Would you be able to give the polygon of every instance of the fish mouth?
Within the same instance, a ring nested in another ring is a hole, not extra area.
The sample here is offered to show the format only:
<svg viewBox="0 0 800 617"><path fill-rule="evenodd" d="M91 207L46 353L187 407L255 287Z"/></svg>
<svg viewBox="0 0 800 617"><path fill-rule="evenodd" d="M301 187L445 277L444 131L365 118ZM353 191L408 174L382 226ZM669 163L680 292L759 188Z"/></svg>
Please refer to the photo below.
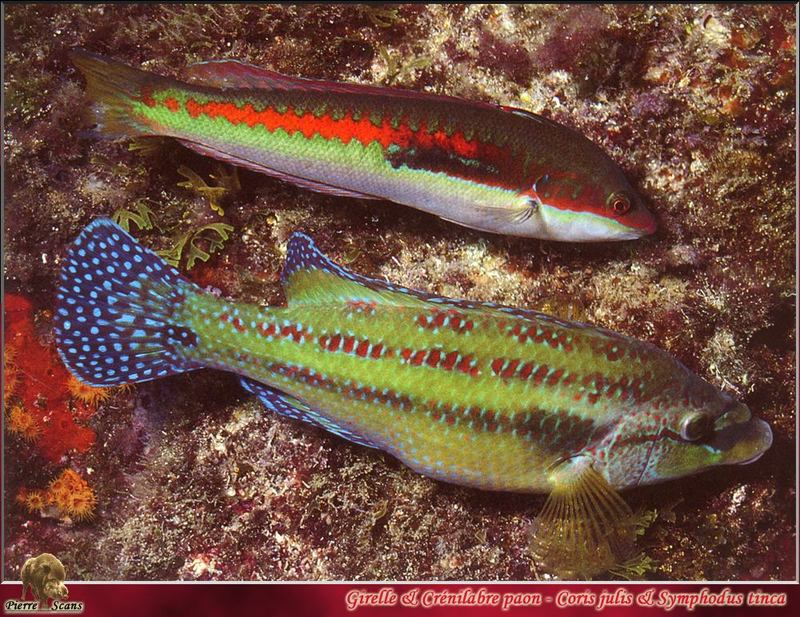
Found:
<svg viewBox="0 0 800 617"><path fill-rule="evenodd" d="M756 417L751 417L746 422L729 425L717 433L711 443L712 447L720 451L722 455L721 463L726 464L746 465L753 463L762 457L765 452L770 448L773 442L773 433L768 423Z"/></svg>
<svg viewBox="0 0 800 617"><path fill-rule="evenodd" d="M767 422L757 418L753 418L757 428L759 448L753 456L738 463L740 465L745 465L753 463L760 459L772 445L773 441L773 434L771 428Z"/></svg>

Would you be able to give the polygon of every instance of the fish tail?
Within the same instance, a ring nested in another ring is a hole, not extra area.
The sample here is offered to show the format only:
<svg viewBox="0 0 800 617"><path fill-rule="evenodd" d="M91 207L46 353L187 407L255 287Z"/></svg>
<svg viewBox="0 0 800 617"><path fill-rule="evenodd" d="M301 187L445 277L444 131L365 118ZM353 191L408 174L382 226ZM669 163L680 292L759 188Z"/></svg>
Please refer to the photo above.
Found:
<svg viewBox="0 0 800 617"><path fill-rule="evenodd" d="M202 364L191 358L198 348L198 337L188 323L187 298L202 291L154 253L143 247L130 235L109 219L97 219L84 228L69 250L63 265L57 297L54 326L58 351L68 369L80 380L94 386L106 386L145 381L201 368Z"/></svg>
<svg viewBox="0 0 800 617"><path fill-rule="evenodd" d="M117 137L134 137L157 134L154 130L139 118L134 109L134 103L146 103L150 100L150 94L155 87L162 86L170 80L126 65L117 61L76 48L69 53L70 59L85 77L87 84L87 94L91 98L98 128L104 133Z"/></svg>

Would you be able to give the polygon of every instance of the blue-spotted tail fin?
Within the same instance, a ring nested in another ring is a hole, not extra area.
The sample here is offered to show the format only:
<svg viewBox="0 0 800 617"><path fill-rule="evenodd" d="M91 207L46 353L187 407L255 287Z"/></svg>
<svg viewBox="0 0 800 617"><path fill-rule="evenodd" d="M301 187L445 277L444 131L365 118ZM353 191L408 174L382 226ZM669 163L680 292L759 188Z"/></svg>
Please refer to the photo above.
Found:
<svg viewBox="0 0 800 617"><path fill-rule="evenodd" d="M256 395L264 406L271 411L283 416L302 421L337 435L354 443L368 447L377 448L374 444L361 435L350 430L346 427L328 418L297 399L281 392L257 381L243 377L240 381L246 390Z"/></svg>
<svg viewBox="0 0 800 617"><path fill-rule="evenodd" d="M84 228L69 250L63 264L57 298L54 325L57 348L66 366L81 381L96 386L106 386L144 381L196 369L201 365L187 358L199 342L194 332L183 324L180 313L187 294L201 291L151 251L143 247L128 233L109 219L97 219Z"/></svg>

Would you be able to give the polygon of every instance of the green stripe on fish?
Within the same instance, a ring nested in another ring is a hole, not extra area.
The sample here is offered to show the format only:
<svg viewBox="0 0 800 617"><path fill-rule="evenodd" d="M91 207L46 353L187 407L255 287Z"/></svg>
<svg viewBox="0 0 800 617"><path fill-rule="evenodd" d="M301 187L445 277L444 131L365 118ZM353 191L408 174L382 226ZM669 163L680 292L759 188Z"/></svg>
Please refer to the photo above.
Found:
<svg viewBox="0 0 800 617"><path fill-rule="evenodd" d="M282 179L316 191L352 197L384 199L423 210L462 225L495 233L570 241L626 240L654 232L656 223L617 166L600 148L578 133L535 114L516 109L394 89L293 78L233 61L203 63L189 68L192 84L147 73L95 55L76 50L71 57L87 79L87 90L95 102L101 128L112 135L171 136L200 153Z"/></svg>

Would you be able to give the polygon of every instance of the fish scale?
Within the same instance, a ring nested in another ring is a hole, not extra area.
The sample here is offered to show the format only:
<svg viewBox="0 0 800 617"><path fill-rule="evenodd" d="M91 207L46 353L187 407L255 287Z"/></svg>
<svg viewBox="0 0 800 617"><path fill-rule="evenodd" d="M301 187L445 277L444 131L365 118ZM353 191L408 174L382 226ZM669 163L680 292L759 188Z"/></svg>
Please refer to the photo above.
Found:
<svg viewBox="0 0 800 617"><path fill-rule="evenodd" d="M625 240L637 238L655 231L655 220L614 162L600 148L575 131L524 110L430 94L370 86L289 77L233 61L205 62L186 69L192 84L151 74L87 52L75 51L70 56L86 78L101 129L113 135L174 137L194 151L323 193L368 199L383 199L420 209L461 225L495 233L569 241Z"/></svg>
<svg viewBox="0 0 800 617"><path fill-rule="evenodd" d="M615 491L692 473L714 465L754 461L772 443L769 425L751 415L748 408L693 374L670 355L649 344L585 324L568 322L533 311L442 297L355 274L330 261L304 233L292 235L282 276L288 306L268 307L233 302L205 293L112 222L101 218L85 228L65 258L55 315L55 337L65 365L81 380L95 386L144 381L206 367L235 372L268 409L327 430L353 442L387 451L415 470L437 479L483 489L551 493L536 526L536 548L550 560L561 554L554 547L581 541L570 554L574 566L610 551L616 560L634 536L633 515Z"/></svg>

